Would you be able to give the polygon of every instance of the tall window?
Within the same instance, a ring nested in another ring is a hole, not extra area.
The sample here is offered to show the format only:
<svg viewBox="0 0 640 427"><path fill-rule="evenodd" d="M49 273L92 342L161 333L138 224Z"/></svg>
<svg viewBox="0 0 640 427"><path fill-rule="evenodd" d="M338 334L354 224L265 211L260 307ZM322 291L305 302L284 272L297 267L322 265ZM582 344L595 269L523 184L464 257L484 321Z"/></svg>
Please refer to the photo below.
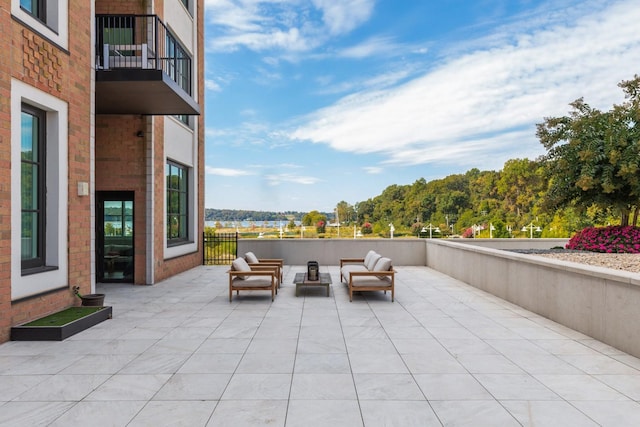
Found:
<svg viewBox="0 0 640 427"><path fill-rule="evenodd" d="M36 18L45 23L46 23L46 0L20 0L20 7L27 12Z"/></svg>
<svg viewBox="0 0 640 427"><path fill-rule="evenodd" d="M167 30L166 37L166 67L165 72L184 90L189 94L191 94L191 79L190 58L185 50L171 33Z"/></svg>
<svg viewBox="0 0 640 427"><path fill-rule="evenodd" d="M45 166L46 162L45 155L45 113L40 110L23 104L21 119L21 248L22 270L41 267L45 265L45 204L46 181Z"/></svg>
<svg viewBox="0 0 640 427"><path fill-rule="evenodd" d="M167 162L166 167L167 229L167 243L170 245L188 242L188 168L173 162Z"/></svg>

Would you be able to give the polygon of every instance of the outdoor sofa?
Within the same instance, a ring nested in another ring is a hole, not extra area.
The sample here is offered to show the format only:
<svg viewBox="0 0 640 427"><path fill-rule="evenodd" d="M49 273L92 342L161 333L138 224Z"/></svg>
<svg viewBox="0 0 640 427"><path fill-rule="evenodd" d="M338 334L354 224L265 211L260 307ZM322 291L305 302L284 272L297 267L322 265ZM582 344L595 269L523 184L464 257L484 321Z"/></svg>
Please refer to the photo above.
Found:
<svg viewBox="0 0 640 427"><path fill-rule="evenodd" d="M383 257L371 249L364 258L344 258L340 259L340 269L341 281L346 282L349 290L349 296L351 303L353 298L353 292L368 291L382 291L391 293L391 301L394 302L395 280L395 272L390 258Z"/></svg>
<svg viewBox="0 0 640 427"><path fill-rule="evenodd" d="M240 290L262 290L271 292L271 300L273 301L278 289L280 280L280 270L275 266L270 265L264 266L250 266L245 259L239 257L232 262L231 268L228 272L229 280L229 301L232 302L233 290L238 296Z"/></svg>

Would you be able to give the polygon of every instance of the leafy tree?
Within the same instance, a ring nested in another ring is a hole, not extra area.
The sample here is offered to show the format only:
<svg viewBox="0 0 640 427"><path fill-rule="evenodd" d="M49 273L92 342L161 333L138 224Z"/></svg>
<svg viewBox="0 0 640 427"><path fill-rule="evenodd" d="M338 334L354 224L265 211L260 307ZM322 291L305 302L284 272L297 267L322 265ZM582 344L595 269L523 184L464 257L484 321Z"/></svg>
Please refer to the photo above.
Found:
<svg viewBox="0 0 640 427"><path fill-rule="evenodd" d="M546 118L544 122L537 125L537 136L548 151L544 159L549 178L549 188L546 198L545 208L550 209L568 206L574 206L583 212L593 204L604 209L611 208L619 215L621 225L628 225L630 212L635 209L634 224L637 220L637 211L640 199L640 76L635 76L633 80L624 81L619 84L626 96L626 101L620 105L614 105L613 109L605 112L591 107L581 98L571 103L572 109L569 116Z"/></svg>
<svg viewBox="0 0 640 427"><path fill-rule="evenodd" d="M345 201L340 201L336 206L335 210L337 214L340 223L346 223L350 222L350 220L354 218L354 208L349 204Z"/></svg>
<svg viewBox="0 0 640 427"><path fill-rule="evenodd" d="M316 226L319 221L323 221L326 225L326 215L323 214L316 210L314 210L304 215L302 219L302 225L309 226Z"/></svg>
<svg viewBox="0 0 640 427"><path fill-rule="evenodd" d="M505 162L504 166L496 183L497 194L502 199L502 208L504 212L512 214L518 222L522 216L531 213L537 200L544 189L544 181L541 172L539 163L525 158L526 159L512 159Z"/></svg>

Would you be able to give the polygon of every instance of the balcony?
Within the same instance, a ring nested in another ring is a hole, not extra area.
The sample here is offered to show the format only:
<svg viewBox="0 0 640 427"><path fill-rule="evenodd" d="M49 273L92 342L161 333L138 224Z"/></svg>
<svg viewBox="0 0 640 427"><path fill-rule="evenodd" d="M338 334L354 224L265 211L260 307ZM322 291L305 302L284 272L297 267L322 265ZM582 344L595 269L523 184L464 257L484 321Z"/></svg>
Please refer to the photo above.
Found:
<svg viewBox="0 0 640 427"><path fill-rule="evenodd" d="M192 60L186 51L158 17L154 15L96 15L96 114L178 115L200 115L200 107L192 96L193 84Z"/></svg>

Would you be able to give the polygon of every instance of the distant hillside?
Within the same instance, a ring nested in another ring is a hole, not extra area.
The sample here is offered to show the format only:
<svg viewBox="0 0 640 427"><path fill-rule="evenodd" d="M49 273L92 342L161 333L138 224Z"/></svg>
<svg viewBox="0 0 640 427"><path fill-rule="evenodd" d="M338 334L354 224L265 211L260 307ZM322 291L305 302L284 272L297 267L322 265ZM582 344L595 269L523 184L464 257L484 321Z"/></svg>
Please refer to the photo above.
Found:
<svg viewBox="0 0 640 427"><path fill-rule="evenodd" d="M276 212L244 210L218 209L205 208L205 221L219 221L223 222L228 221L265 221L292 220L301 221L303 216L309 212L298 212L294 211ZM330 215L325 213L326 216Z"/></svg>

